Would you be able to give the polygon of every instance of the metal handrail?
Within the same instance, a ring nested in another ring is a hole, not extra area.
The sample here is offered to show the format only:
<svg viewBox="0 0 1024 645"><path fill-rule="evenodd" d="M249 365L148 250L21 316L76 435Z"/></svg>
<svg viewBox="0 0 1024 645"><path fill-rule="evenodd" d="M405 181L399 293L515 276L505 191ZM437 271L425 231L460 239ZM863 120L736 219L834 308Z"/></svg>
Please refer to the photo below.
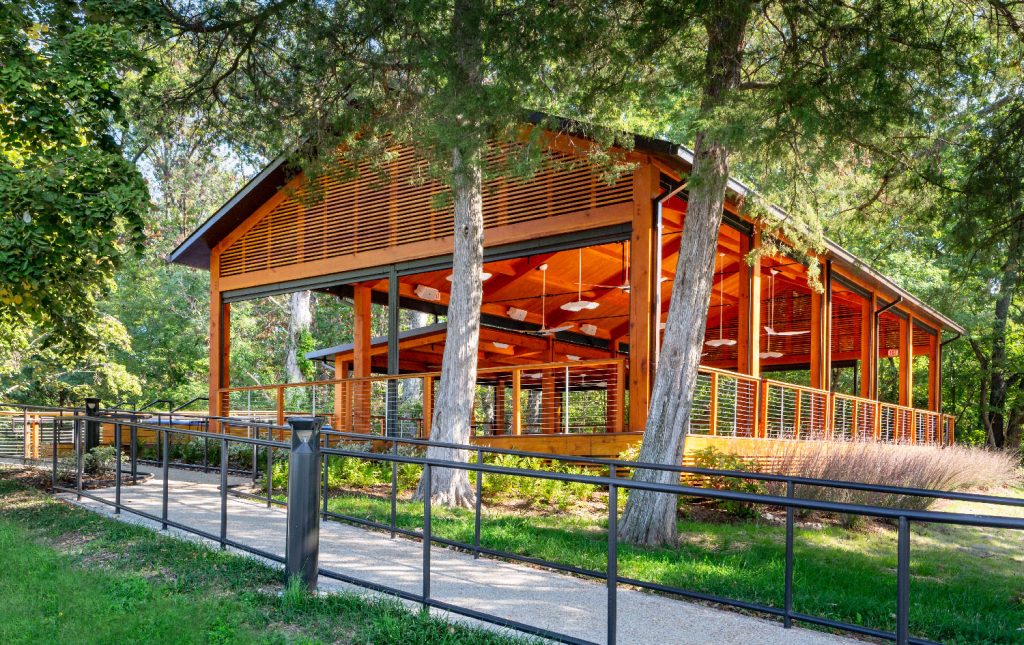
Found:
<svg viewBox="0 0 1024 645"><path fill-rule="evenodd" d="M482 447L423 440L332 432L332 435L352 435L365 441L389 442L396 447L401 443L449 448L454 445L477 454L477 460L471 463L432 458L428 455L404 455L394 450L378 453L327 447L321 449L325 488L329 458L368 459L392 463L392 517L390 525L327 510L327 496L320 515L422 539L424 546L424 571L429 571L431 544L442 544L470 550L474 553L525 561L606 581L608 589L608 643L616 642L616 594L620 583L740 607L781 617L787 628L795 620L907 643L929 643L909 636L910 523L915 522L1024 530L1024 518L930 511L798 498L794 490L797 483L846 487L842 482L738 472L601 460L675 472L684 470L757 479L769 477L787 482L786 495L739 492L672 483L661 483L619 478L615 468L610 468L607 476L514 468L484 463ZM786 542L785 601L781 608L716 596L620 576L617 570L617 491L622 488L708 499L786 507ZM477 473L477 500L481 493L481 477L484 473L579 483L608 489L608 568L605 572L585 569L483 547L479 542L480 504L476 504L474 544L440 538L432 534L430 523L430 472L438 467ZM892 519L898 521L896 628L895 632L799 613L793 610L794 511L799 509L841 513ZM124 509L161 523L164 527L173 526L219 542L223 547L231 546L281 562L281 558L227 537L227 496L254 497L230 490L226 485L228 441L266 447L269 457L275 449L287 450L291 444L277 441L140 423L115 422L116 441L123 427L161 432L165 447L162 465L164 470L162 511L160 515L131 508L121 503L121 460L116 460L115 501L81 490L81 423L76 427L77 487L58 486L54 452L54 489L113 506L116 514ZM217 535L168 519L168 439L173 433L221 441L221 531ZM398 463L423 466L426 489L423 530L407 530L395 526L396 472ZM421 594L403 591L322 568L320 575L365 586L432 607L446 607L452 612L511 626L533 634L574 643L585 642L577 638L533 626L514 623L500 617L431 599L428 576ZM894 492L1021 506L1023 500L884 486L871 486L875 491ZM79 421L111 421L102 417L79 416ZM522 451L501 451L526 456ZM270 504L271 491L268 486L267 499ZM560 459L578 459L562 455Z"/></svg>

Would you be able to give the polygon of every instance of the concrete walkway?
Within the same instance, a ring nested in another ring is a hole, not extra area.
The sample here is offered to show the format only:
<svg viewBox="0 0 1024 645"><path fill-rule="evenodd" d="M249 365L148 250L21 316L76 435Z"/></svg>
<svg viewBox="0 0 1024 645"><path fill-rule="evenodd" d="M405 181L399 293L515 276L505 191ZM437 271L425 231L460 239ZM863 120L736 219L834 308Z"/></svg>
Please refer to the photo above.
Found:
<svg viewBox="0 0 1024 645"><path fill-rule="evenodd" d="M436 546L431 551L431 594L433 598L599 643L605 642L606 618L606 589L605 584L520 565L474 557ZM780 623L633 590L620 589L618 595L618 643L706 644L711 643L758 643L764 645L837 645L863 642L799 628L784 630ZM421 591L422 544L328 520L321 525L320 566L369 581L417 593ZM219 533L220 503L216 475L172 470L169 485L169 519L215 534ZM229 497L228 537L271 553L284 554L285 510ZM153 479L140 486L122 488L122 502L139 510L160 515L162 482L158 468ZM83 498L83 506L112 517L112 507ZM324 591L355 588L322 577L319 585ZM127 512L119 519L159 529L159 525ZM113 489L91 491L112 501ZM172 530L174 534L198 541L195 535ZM477 623L454 615L445 615L449 620ZM61 496L74 502L74 495ZM232 483L245 481L231 477Z"/></svg>

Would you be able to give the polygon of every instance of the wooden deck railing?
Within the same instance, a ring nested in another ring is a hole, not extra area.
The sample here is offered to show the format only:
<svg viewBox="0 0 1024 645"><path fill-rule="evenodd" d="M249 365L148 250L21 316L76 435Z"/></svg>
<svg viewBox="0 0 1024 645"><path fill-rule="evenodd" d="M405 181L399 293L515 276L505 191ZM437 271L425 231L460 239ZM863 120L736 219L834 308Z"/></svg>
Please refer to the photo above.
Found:
<svg viewBox="0 0 1024 645"><path fill-rule="evenodd" d="M734 437L813 440L820 439L946 445L953 442L955 420L952 416L718 369L701 366L694 395L690 430L693 434ZM625 430L624 419L627 398L623 359L564 362L479 370L471 424L475 436L538 434L592 434L615 433ZM232 415L281 422L289 415L314 414L326 417L334 429L384 435L391 418L393 435L429 437L438 373L396 375L222 389L222 408Z"/></svg>

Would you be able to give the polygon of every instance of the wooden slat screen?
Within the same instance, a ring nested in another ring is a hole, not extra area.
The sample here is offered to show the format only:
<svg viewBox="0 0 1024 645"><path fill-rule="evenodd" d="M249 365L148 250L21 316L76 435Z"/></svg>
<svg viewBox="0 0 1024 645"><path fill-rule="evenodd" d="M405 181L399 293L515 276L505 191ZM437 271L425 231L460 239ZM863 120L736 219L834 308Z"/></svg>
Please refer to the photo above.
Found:
<svg viewBox="0 0 1024 645"><path fill-rule="evenodd" d="M301 186L220 254L220 275L224 277L440 238L453 235L453 215L450 207L438 209L439 199L448 191L447 187L426 178L425 162L409 149L402 149L389 166L389 182L383 183L367 162L360 166L357 177L329 175L319 179L319 201L310 200L310 186ZM483 202L485 227L503 226L632 201L632 174L624 173L611 185L584 163L572 164L573 158L567 154L549 151L538 172L526 182L496 178L485 183Z"/></svg>

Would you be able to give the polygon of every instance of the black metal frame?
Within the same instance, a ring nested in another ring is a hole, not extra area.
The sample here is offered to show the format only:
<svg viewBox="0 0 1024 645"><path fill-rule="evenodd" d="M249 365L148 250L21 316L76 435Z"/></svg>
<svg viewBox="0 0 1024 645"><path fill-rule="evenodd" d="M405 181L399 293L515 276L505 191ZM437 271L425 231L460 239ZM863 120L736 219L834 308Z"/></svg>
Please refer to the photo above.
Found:
<svg viewBox="0 0 1024 645"><path fill-rule="evenodd" d="M430 546L436 544L463 549L477 557L483 555L528 563L607 582L607 643L616 643L617 588L622 584L780 617L787 629L796 621L902 643L929 644L933 643L909 634L910 523L931 523L1024 530L1024 518L925 511L796 498L796 486L813 486L1024 507L1024 499L837 481L801 477L652 464L491 448L396 437L324 431L325 446L321 448L322 490L321 516L417 539L423 543L423 586L419 595L320 567L319 574L328 578L354 584L418 603L561 642L587 643L579 638L432 599L430 592ZM785 507L786 513L784 604L782 608L718 596L620 576L617 569L618 526L617 497L620 488L645 490L688 497ZM160 516L128 507L121 500L122 480L120 450L117 459L114 502L82 490L82 429L88 421L112 422L109 418L84 416L78 409L45 408L74 413L74 436L77 477L75 488L57 485L56 428L53 456L53 489L114 507L115 515L125 510L159 523L164 528L173 527L282 564L285 558L228 538L227 499L229 495L285 505L274 497L272 485L273 449L288 450L291 444L271 439L273 431L291 431L290 427L244 421L226 417L203 417L227 426L252 428L256 438L119 420L115 424L115 442L119 445L123 426L157 432L164 445L161 465L164 476ZM841 513L894 520L898 523L897 560L896 632L892 632L793 611L794 515L796 509ZM482 478L484 473L518 476L587 484L608 489L608 570L601 572L484 547L480 543ZM167 444L172 433L215 440L222 445L220 468L221 522L219 536L169 520L168 472L170 465ZM328 511L328 465L330 457L382 461L392 463L391 516L389 524ZM476 472L475 531L472 545L432 535L430 496L434 468L448 468ZM618 477L620 467L785 483L786 496L717 490L679 484L657 484ZM267 494L262 497L228 489L227 446L231 441L267 448ZM422 532L396 526L397 468L402 463L421 465L425 492ZM513 455L607 467L607 475L573 474L495 466L484 462L484 453ZM399 444L466 450L476 455L474 462L458 462L398 453ZM390 442L391 449L384 453L326 447L332 436L350 441ZM259 429L267 429L268 439L258 439Z"/></svg>

